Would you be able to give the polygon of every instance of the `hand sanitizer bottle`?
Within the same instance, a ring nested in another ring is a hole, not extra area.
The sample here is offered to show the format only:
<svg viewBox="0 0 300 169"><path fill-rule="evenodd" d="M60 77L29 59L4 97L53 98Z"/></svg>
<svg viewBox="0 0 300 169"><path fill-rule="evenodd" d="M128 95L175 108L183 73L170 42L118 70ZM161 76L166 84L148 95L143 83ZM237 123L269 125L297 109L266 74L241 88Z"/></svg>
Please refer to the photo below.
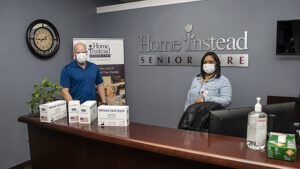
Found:
<svg viewBox="0 0 300 169"><path fill-rule="evenodd" d="M257 102L255 106L255 110L249 113L248 116L247 135L247 146L250 148L255 150L259 150L264 149L265 145L266 145L267 129L267 114L263 112L262 111L262 107L260 103L261 98L259 97L257 97Z"/></svg>

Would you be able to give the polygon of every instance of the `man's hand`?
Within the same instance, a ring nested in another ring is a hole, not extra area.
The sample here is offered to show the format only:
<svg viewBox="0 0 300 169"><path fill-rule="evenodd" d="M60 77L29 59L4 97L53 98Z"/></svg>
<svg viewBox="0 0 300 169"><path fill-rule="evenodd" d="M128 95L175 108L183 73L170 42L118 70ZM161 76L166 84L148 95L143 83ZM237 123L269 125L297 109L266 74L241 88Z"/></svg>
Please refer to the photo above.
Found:
<svg viewBox="0 0 300 169"><path fill-rule="evenodd" d="M205 99L201 97L197 99L196 98L195 103L201 102L205 102Z"/></svg>

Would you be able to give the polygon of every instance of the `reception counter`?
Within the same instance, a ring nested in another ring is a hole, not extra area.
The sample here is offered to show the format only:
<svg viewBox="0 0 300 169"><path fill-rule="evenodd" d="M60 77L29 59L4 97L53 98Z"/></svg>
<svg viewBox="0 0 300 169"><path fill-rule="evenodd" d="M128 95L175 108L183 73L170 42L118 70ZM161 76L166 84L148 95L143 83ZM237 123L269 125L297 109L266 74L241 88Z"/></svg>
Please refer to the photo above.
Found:
<svg viewBox="0 0 300 169"><path fill-rule="evenodd" d="M127 127L99 127L96 119L91 125L75 124L68 124L66 118L50 123L41 123L39 118L35 118L26 116L22 116L17 119L21 122L27 123L32 167L34 169L97 169L101 168L108 169L172 169L218 168L253 168L257 169L268 168L300 168L300 154L298 150L297 155L297 162L292 162L270 159L266 158L266 151L257 151L247 148L245 139L241 138L197 132L181 130L137 123L132 123Z"/></svg>

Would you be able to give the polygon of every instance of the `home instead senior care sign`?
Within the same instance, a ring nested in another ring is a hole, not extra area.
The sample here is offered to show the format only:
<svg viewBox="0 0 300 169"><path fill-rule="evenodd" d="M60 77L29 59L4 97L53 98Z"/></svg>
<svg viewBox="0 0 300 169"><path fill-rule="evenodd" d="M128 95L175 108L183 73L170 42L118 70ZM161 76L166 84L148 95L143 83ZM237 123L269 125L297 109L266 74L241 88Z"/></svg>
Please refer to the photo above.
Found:
<svg viewBox="0 0 300 169"><path fill-rule="evenodd" d="M220 51L237 51L244 52L241 54L218 54L221 62L221 66L229 66L244 67L248 67L248 54L243 54L248 48L247 44L248 36L248 31L241 32L238 38L228 37L217 37L211 36L208 38L198 38L194 32L193 34L193 28L192 24L187 24L184 28L185 33L183 38L180 40L170 41L166 41L154 39L151 35L147 35L139 36L139 65L170 65L193 66L199 66L201 62L202 56L205 52L210 51L216 51L217 54L219 50ZM180 55L179 52L185 52L185 54Z"/></svg>
<svg viewBox="0 0 300 169"><path fill-rule="evenodd" d="M96 64L101 72L104 83L105 91L106 89L106 95L112 95L115 100L113 104L121 105L125 105L125 89L124 66L124 50L123 39L115 38L73 38L73 44L81 42L85 44L88 52L88 61ZM107 87L112 92L107 92ZM106 98L109 99L111 98Z"/></svg>

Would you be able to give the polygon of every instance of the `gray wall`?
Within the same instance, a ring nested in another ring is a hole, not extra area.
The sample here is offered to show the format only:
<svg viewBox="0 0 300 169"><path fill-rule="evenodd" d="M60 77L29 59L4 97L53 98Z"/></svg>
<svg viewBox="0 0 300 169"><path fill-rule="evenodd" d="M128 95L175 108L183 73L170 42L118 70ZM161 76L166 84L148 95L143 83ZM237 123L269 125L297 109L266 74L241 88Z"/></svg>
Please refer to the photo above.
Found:
<svg viewBox="0 0 300 169"><path fill-rule="evenodd" d="M33 85L38 83L45 77L49 76L52 81L59 82L60 72L63 66L72 60L72 37L94 37L96 33L96 4L95 0L37 0L0 0L0 59L0 73L1 81L0 86L1 100L0 105L1 109L0 118L0 169L8 168L30 159L29 150L27 131L26 125L16 121L19 116L27 114L29 109L25 102L30 99L29 93L33 93ZM25 35L27 27L32 21L40 18L48 20L54 24L60 34L61 40L61 45L57 54L52 58L48 60L42 60L38 59L32 55L27 47L25 39Z"/></svg>
<svg viewBox="0 0 300 169"><path fill-rule="evenodd" d="M300 19L300 1L296 0L267 0L263 1L259 0L210 0L208 1L196 2L123 11L100 14L97 15L97 33L98 37L117 38L124 38L125 50L126 96L127 102L130 106L130 117L132 121L176 128L183 111L187 92L191 84L193 77L199 73L199 67L159 66L138 66L139 44L138 36L151 34L154 39L165 41L179 40L183 38L184 34L184 26L187 24L193 24L194 30L198 37L209 37L213 35L216 37L237 37L241 36L243 31L248 30L248 50L245 52L225 52L215 51L218 53L249 53L249 68L225 67L222 68L222 73L230 79L233 89L233 98L230 107L254 106L257 96L261 96L264 104L268 95L297 96L300 92L300 56L281 56L275 55L276 29L276 21L288 19ZM200 57L206 52L198 52Z"/></svg>

